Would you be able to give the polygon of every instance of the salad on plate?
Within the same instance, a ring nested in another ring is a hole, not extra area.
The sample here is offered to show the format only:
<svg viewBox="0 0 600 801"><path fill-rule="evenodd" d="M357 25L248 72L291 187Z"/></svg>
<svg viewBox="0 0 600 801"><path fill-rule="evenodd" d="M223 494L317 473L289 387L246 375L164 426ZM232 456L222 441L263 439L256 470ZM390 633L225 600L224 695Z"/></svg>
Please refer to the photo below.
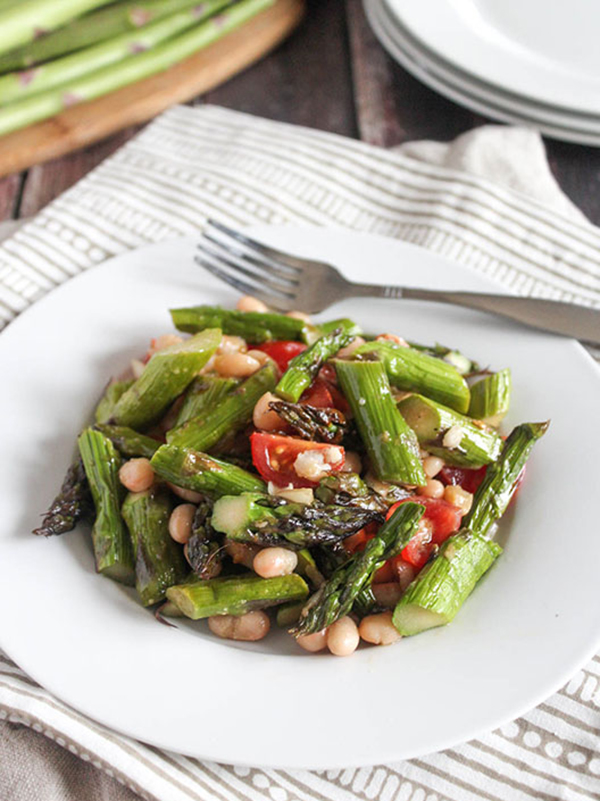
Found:
<svg viewBox="0 0 600 801"><path fill-rule="evenodd" d="M450 622L503 550L492 535L523 480L526 460L549 423L523 423L504 436L500 427L510 405L511 375L508 367L495 372L447 346L409 343L394 333L367 336L353 320L342 319L316 324L302 313L276 314L255 298L244 297L235 311L207 305L170 310L177 331L152 340L147 354L106 387L91 424L78 437L78 454L36 534L53 535L72 530L80 520L89 519L97 572L136 589L141 605L154 608L157 618L207 619L209 629L220 638L256 642L267 635L273 623L288 630L306 651L350 655L363 642L382 646Z"/></svg>

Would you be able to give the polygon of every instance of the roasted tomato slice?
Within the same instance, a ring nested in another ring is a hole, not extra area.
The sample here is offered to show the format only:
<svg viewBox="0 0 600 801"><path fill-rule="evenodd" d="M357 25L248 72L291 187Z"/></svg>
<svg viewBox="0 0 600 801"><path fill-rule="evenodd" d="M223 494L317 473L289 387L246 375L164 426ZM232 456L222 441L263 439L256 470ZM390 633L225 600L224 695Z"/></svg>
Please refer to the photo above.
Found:
<svg viewBox="0 0 600 801"><path fill-rule="evenodd" d="M453 533L459 530L462 517L460 510L453 505L442 499L435 499L418 496L412 496L393 505L387 513L388 519L399 505L408 501L417 502L425 506L424 521L430 525L422 525L401 553L401 557L418 569L424 566L436 545L440 545Z"/></svg>
<svg viewBox="0 0 600 801"><path fill-rule="evenodd" d="M325 381L317 378L313 382L304 392L300 399L300 403L319 408L331 408L335 406L333 399L332 394Z"/></svg>
<svg viewBox="0 0 600 801"><path fill-rule="evenodd" d="M482 482L487 470L487 465L477 469L470 469L450 466L446 464L438 474L436 478L446 485L454 485L459 486L470 493L474 493Z"/></svg>
<svg viewBox="0 0 600 801"><path fill-rule="evenodd" d="M275 341L265 342L254 347L253 349L262 351L275 361L279 369L282 373L287 370L290 360L304 351L308 347L304 344L296 341L277 340Z"/></svg>
<svg viewBox="0 0 600 801"><path fill-rule="evenodd" d="M316 487L320 479L340 470L344 463L344 449L339 446L303 440L286 436L255 432L250 436L253 464L263 479L281 487L292 485L294 487Z"/></svg>

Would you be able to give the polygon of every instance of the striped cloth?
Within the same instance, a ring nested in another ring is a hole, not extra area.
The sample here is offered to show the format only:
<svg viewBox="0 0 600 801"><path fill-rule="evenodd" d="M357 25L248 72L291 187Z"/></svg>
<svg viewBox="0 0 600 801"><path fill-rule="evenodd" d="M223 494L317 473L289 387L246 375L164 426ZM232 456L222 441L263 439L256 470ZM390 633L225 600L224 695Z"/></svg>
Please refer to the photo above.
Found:
<svg viewBox="0 0 600 801"><path fill-rule="evenodd" d="M558 190L550 175L538 136L524 130L490 127L467 135L450 147L431 143L392 152L324 133L302 129L212 107L178 108L169 111L0 246L0 322L4 325L36 299L71 276L136 246L196 232L209 215L240 227L255 222L345 226L392 236L422 245L498 280L508 291L600 304L600 231L587 222ZM4 719L0 746L25 725L32 739L41 733L125 786L110 791L110 799L133 799L132 791L145 798L166 801L236 801L286 801L376 799L383 801L451 801L553 799L600 799L600 658L595 658L559 692L529 714L480 739L444 752L394 764L339 771L287 771L217 765L158 750L110 731L62 704L21 672L5 655L0 658L0 713ZM45 799L39 784L30 794L23 782L10 784L1 771L11 771L6 758L0 771L0 798ZM81 798L81 784L68 793L64 781L54 799ZM17 754L27 749L35 747L22 738Z"/></svg>

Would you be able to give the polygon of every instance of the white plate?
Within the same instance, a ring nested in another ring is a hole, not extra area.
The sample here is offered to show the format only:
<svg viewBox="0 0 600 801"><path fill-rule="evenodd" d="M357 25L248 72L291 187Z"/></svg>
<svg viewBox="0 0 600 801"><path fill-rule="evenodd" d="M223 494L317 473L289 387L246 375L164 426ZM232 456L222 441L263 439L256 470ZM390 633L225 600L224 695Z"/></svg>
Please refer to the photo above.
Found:
<svg viewBox="0 0 600 801"><path fill-rule="evenodd" d="M544 134L553 138L585 145L600 146L600 117L564 112L508 93L477 80L454 68L427 49L410 35L392 16L384 0L364 0L365 10L372 28L382 44L394 59L418 79L441 94L466 107L501 121L535 128Z"/></svg>
<svg viewBox="0 0 600 801"><path fill-rule="evenodd" d="M192 264L193 241L179 240L128 253L68 282L25 312L0 335L0 357L3 373L0 413L4 426L0 472L3 523L0 535L0 644L25 671L62 700L100 722L156 746L228 763L315 768L340 767L395 760L441 749L473 737L519 715L561 686L594 652L600 641L600 606L597 588L600 541L591 498L597 495L597 471L586 469L597 462L600 434L596 425L600 372L578 344L497 320L475 312L414 302L376 300L346 301L330 309L326 317L351 315L368 330L397 332L416 341L449 343L494 368L512 367L515 390L509 423L553 418L549 433L536 448L519 501L500 533L507 550L452 624L386 648L362 648L350 659L305 654L284 634L247 646L214 639L202 623L165 628L135 602L133 592L95 574L88 535L83 529L44 541L28 534L57 489L71 456L75 437L88 418L107 378L144 350L150 337L171 330L167 307L205 303L233 304L236 294ZM376 236L336 230L263 228L255 232L277 246L335 263L352 279L478 290L490 289L488 280L416 247Z"/></svg>
<svg viewBox="0 0 600 801"><path fill-rule="evenodd" d="M597 46L597 32L600 25L600 7L595 0L572 0L568 3L554 3L551 7L543 0L530 0L518 3L513 0L426 0L420 3L409 0L386 0L391 12L424 45L461 69L500 88L568 110L591 113L600 113L600 51Z"/></svg>

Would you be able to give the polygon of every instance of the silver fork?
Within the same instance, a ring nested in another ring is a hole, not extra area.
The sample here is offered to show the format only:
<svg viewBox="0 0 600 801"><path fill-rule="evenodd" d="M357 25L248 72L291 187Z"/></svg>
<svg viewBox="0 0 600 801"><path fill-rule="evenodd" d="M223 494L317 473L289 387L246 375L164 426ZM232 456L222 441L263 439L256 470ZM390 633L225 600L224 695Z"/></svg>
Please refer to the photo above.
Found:
<svg viewBox="0 0 600 801"><path fill-rule="evenodd" d="M294 256L259 242L214 220L209 220L197 249L196 262L213 274L245 294L253 295L275 309L282 311L298 310L310 313L320 312L339 300L358 297L399 298L448 303L495 314L540 329L577 338L598 345L600 341L600 310L559 301L508 295L458 291L433 290L376 284L359 284L348 281L335 267L327 263Z"/></svg>

